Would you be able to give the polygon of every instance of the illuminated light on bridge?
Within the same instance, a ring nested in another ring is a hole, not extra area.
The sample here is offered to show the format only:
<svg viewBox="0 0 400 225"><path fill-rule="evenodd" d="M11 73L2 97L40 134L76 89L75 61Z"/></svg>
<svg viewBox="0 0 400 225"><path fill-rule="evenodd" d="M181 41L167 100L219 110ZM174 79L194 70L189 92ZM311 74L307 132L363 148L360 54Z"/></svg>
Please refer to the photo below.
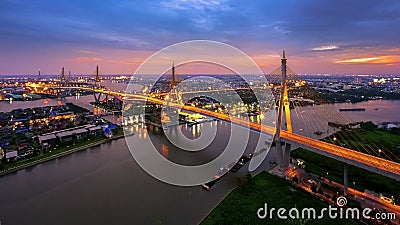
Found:
<svg viewBox="0 0 400 225"><path fill-rule="evenodd" d="M372 171L395 179L400 181L400 164L395 162L356 151L350 149L325 142L297 134L281 130L281 138L290 141L300 144L308 149L320 154L337 159L346 163ZM214 112L189 106L183 106L183 109L194 112L206 115L226 121L245 126L249 126L253 130L269 134L275 134L276 129L272 127L240 119L224 114Z"/></svg>
<svg viewBox="0 0 400 225"><path fill-rule="evenodd" d="M338 160L348 164L352 165L399 180L400 180L400 164L392 161L370 155L343 147L307 137L287 131L281 130L280 135L281 139L297 143L312 151ZM150 103L161 105L165 104L165 99L156 98L155 95L137 94L126 93L108 90L100 87L79 86L73 87L64 87L54 83L27 83L26 86L33 88L67 88L85 90L115 96L122 100L135 101L146 101ZM261 132L273 135L277 132L276 128L249 121L247 121L224 114L203 109L194 106L184 105L182 109L192 112L216 118L222 120L234 123L239 125L248 126L255 131ZM181 108L179 104L168 103L173 107ZM159 96L168 96L161 93L159 93ZM216 90L207 90L211 92ZM185 95L185 92L180 93Z"/></svg>
<svg viewBox="0 0 400 225"><path fill-rule="evenodd" d="M285 140L292 141L300 144L305 147L310 148L317 153L342 161L355 166L399 180L400 180L400 164L395 162L363 153L343 147L335 145L325 142L282 130L281 133L281 138ZM216 118L222 120L245 126L249 126L253 130L269 134L276 134L276 128L232 117L228 115L199 108L192 106L184 105L182 109ZM139 99L156 104L163 105L166 101L156 98L143 95L135 94L121 93L113 91L108 91L100 89L94 89L95 92L107 93L110 95L126 97L133 99ZM84 88L84 90L92 90L89 88ZM180 107L180 105L175 105L175 107ZM173 102L169 105L173 106Z"/></svg>

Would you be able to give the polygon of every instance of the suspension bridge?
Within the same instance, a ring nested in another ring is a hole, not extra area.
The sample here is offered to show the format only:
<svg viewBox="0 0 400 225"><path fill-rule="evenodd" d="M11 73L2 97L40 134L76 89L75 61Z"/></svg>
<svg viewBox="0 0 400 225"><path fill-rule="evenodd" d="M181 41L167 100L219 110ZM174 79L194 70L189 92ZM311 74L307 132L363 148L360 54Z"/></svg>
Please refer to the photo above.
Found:
<svg viewBox="0 0 400 225"><path fill-rule="evenodd" d="M375 146L361 146L362 149L353 150L345 146L340 146L301 134L293 132L291 113L290 108L293 104L295 116L299 119L303 120L305 125L315 130L321 122L314 121L311 114L307 111L298 112L297 109L301 109L302 103L295 101L290 101L288 84L299 79L287 66L287 59L284 50L281 61L281 66L270 74L270 83L278 83L277 88L280 92L277 94L278 104L278 117L275 127L265 125L261 123L253 122L230 116L226 114L216 112L185 104L180 104L169 101L167 107L183 109L190 112L197 113L251 128L252 130L274 136L273 140L276 145L277 159L279 166L283 171L289 164L291 146L300 146L308 150L343 162L344 173L343 177L344 181L345 194L347 194L348 182L348 165L352 165L376 173L392 178L398 181L400 180L400 163L390 159L397 156L389 155L391 151L384 152L386 158L378 157L377 155L381 156L382 150ZM102 95L108 96L112 96L121 101L128 99L148 102L152 104L161 105L165 104L166 99L155 97L151 94L142 94L126 93L119 91L106 90L101 84L101 78L98 65L97 65L93 84L81 84L69 83L63 67L61 74L59 83L41 84L27 84L27 87L35 90L44 88L58 90L70 90L77 89L93 92L95 102L99 102ZM350 121L342 115L327 107L318 112L318 116L329 118L334 118L345 123ZM177 83L174 64L172 65L172 73L171 88L175 87ZM196 93L206 92L221 91L222 90L203 90ZM176 94L181 95L194 93L185 91ZM355 133L353 135L360 138L359 134ZM228 90L238 90L233 88Z"/></svg>

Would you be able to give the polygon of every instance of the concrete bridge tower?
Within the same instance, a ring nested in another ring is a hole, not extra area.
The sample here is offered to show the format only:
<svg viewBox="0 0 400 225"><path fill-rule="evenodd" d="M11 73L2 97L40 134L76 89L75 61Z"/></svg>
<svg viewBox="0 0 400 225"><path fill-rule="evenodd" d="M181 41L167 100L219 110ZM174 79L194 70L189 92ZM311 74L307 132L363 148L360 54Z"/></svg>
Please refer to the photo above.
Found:
<svg viewBox="0 0 400 225"><path fill-rule="evenodd" d="M94 82L93 89L93 93L95 101L95 103L99 103L100 101L101 96L102 94L101 92L97 93L96 93L95 89L100 87L101 79L101 77L99 71L99 67L100 66L96 65L96 69Z"/></svg>
<svg viewBox="0 0 400 225"><path fill-rule="evenodd" d="M61 84L65 86L66 84L66 82L67 78L66 80L65 70L63 66L62 68L61 77L60 78Z"/></svg>
<svg viewBox="0 0 400 225"><path fill-rule="evenodd" d="M286 123L287 127L287 131L291 133L292 131L290 112L290 104L288 96L287 79L287 61L285 51L284 49L281 60L281 74L282 78L281 83L281 89L279 105L278 114L278 119L276 125L276 132L274 142L275 140L277 155L278 162L280 169L284 169L289 166L290 154L290 149L291 147L289 143L285 144L283 149L281 138L281 133L283 121L283 115L285 112Z"/></svg>
<svg viewBox="0 0 400 225"><path fill-rule="evenodd" d="M176 86L176 77L175 70L174 61L172 64L172 70L171 68L172 76L171 85L171 89L174 89Z"/></svg>
<svg viewBox="0 0 400 225"><path fill-rule="evenodd" d="M168 117L170 122L169 123L164 125L165 126L171 127L174 128L168 132L175 131L176 131L177 127L179 124L179 109L170 106L171 103L176 104L182 104L182 97L177 89L176 90L177 82L175 68L174 62L172 63L171 74L172 72L170 90L171 90L167 97L166 102L166 113Z"/></svg>

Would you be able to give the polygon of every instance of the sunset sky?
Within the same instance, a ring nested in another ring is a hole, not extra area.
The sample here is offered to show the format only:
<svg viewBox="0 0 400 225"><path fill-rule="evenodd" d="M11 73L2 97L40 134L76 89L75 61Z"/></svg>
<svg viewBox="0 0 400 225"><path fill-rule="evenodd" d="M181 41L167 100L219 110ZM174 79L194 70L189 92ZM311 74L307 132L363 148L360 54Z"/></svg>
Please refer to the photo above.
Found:
<svg viewBox="0 0 400 225"><path fill-rule="evenodd" d="M254 1L242 0L162 0L158 1L108 0L37 0L0 0L0 74L36 74L39 69L45 74L59 74L63 65L74 74L93 74L98 63L103 74L132 74L141 62L156 51L175 43L188 40L201 39L220 41L235 46L251 56L264 72L268 73L279 66L279 60L282 49L286 49L289 65L296 73L367 74L400 74L400 1L390 0L359 0L355 1L327 0L293 0L271 1L258 0Z"/></svg>

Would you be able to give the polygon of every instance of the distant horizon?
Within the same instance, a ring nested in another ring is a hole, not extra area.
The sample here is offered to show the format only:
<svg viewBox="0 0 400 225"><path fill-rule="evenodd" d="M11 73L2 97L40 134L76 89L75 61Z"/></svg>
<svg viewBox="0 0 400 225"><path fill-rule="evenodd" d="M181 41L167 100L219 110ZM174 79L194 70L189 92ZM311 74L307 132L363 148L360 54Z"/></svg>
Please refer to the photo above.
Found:
<svg viewBox="0 0 400 225"><path fill-rule="evenodd" d="M57 74L62 66L73 69L74 73L91 74L96 64L100 64L105 74L131 74L147 58L161 49L180 42L192 40L212 40L222 42L238 48L251 57L266 74L278 66L282 50L286 48L290 66L298 74L400 74L400 48L398 38L400 31L400 1L392 1L356 0L343 3L332 0L322 1L304 0L267 1L223 0L208 1L196 0L153 0L145 1L101 0L94 4L90 1L71 0L47 1L40 2L23 0L19 1L5 0L0 9L0 74L33 74L40 69L48 74Z"/></svg>
<svg viewBox="0 0 400 225"><path fill-rule="evenodd" d="M297 74L295 75L304 76L360 76L364 77L373 76L397 77L400 77L400 74ZM196 75L194 76L209 75L224 76L233 75L237 75L233 73L221 74L223 73L183 73L178 75L189 76ZM155 74L145 74L147 75L139 74L101 74L101 76L159 76ZM38 74L0 74L0 78L4 77L13 76L34 76L34 78L38 78ZM75 77L84 76L93 76L96 74L71 74L71 76ZM42 74L39 76L54 77L60 76L60 74ZM253 74L242 74L245 75L255 75ZM269 75L268 73L264 73L265 75Z"/></svg>

